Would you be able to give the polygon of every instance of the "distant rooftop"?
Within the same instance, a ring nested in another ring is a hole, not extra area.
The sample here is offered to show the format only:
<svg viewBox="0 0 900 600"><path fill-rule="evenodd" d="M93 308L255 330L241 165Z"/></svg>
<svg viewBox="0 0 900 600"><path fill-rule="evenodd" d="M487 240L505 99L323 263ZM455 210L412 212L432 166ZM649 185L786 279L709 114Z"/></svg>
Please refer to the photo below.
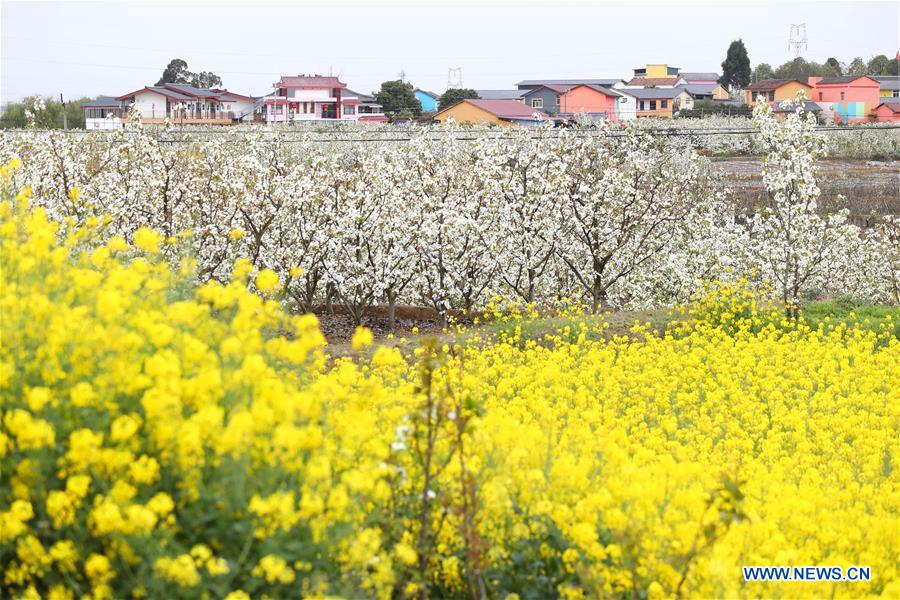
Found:
<svg viewBox="0 0 900 600"><path fill-rule="evenodd" d="M622 81L621 78L607 78L605 79L551 79L525 80L515 83L517 87L527 86L550 85L565 85L588 84L606 86L610 86Z"/></svg>
<svg viewBox="0 0 900 600"><path fill-rule="evenodd" d="M310 87L333 88L345 88L346 84L342 83L338 77L316 75L281 76L279 82L273 85L276 87Z"/></svg>
<svg viewBox="0 0 900 600"><path fill-rule="evenodd" d="M750 85L744 89L751 91L773 91L786 84L792 82L797 82L808 87L811 87L808 83L797 79L768 79L759 81Z"/></svg>
<svg viewBox="0 0 900 600"><path fill-rule="evenodd" d="M507 99L514 100L520 98L525 91L516 89L514 90L475 90L481 99Z"/></svg>
<svg viewBox="0 0 900 600"><path fill-rule="evenodd" d="M680 76L690 83L692 81L717 81L719 78L719 74L712 72L681 72Z"/></svg>

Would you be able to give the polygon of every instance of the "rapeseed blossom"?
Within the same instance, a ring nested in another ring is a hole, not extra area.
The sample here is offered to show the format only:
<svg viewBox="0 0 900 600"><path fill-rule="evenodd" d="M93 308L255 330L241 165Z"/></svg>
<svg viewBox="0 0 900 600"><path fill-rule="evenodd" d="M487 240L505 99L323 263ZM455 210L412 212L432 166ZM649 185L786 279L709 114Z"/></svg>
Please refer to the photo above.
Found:
<svg viewBox="0 0 900 600"><path fill-rule="evenodd" d="M603 321L574 316L553 333L535 340L522 336L523 315L498 337L473 331L464 341L428 340L406 356L397 348L377 347L368 355L327 360L315 316L287 315L277 302L248 290L253 264L239 262L230 281L198 284L160 257L162 235L135 231L134 245L96 235L101 222L74 229L52 221L43 210L8 192L0 205L0 558L3 597L322 597L474 596L607 597L746 597L897 596L900 590L897 556L900 414L900 344L887 327L881 332L854 326L812 329L801 322L790 322L736 285L713 286L684 309L682 323L659 333L639 324L626 335L610 336ZM798 584L742 581L741 564L869 564L872 582ZM373 344L372 332L360 329L353 337L358 350Z"/></svg>

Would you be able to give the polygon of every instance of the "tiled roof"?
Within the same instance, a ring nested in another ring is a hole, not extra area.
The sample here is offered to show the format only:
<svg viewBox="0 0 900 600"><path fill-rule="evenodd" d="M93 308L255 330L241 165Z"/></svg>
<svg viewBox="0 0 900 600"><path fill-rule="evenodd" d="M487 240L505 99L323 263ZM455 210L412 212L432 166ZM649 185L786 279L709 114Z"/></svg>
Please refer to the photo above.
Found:
<svg viewBox="0 0 900 600"><path fill-rule="evenodd" d="M123 102L113 97L101 96L96 99L80 105L81 108L123 108Z"/></svg>
<svg viewBox="0 0 900 600"><path fill-rule="evenodd" d="M779 113L785 113L794 112L796 107L794 105L793 101L788 101L780 104L775 108L774 112ZM821 108L818 104L807 99L804 103L804 109L809 112L820 112Z"/></svg>
<svg viewBox="0 0 900 600"><path fill-rule="evenodd" d="M508 99L513 100L519 98L523 95L524 91L516 89L517 90L475 90L481 99Z"/></svg>
<svg viewBox="0 0 900 600"><path fill-rule="evenodd" d="M762 80L752 84L744 89L751 91L773 91L782 86L788 83L797 82L808 87L812 87L808 83L795 79L768 79L766 80Z"/></svg>
<svg viewBox="0 0 900 600"><path fill-rule="evenodd" d="M542 84L534 88L523 92L522 93L522 97L533 93L542 88L549 89L559 94L566 92L573 87L573 85L553 84Z"/></svg>
<svg viewBox="0 0 900 600"><path fill-rule="evenodd" d="M218 98L220 94L211 89L206 89L200 88L187 84L164 84L164 87L168 89L174 90L185 95L200 98Z"/></svg>
<svg viewBox="0 0 900 600"><path fill-rule="evenodd" d="M611 88L597 85L593 85L585 84L585 87L588 87L604 94L608 96L612 96L614 97L623 95L618 92L618 91Z"/></svg>
<svg viewBox="0 0 900 600"><path fill-rule="evenodd" d="M375 96L363 93L358 92L348 88L343 91L347 94L351 96L356 96L361 102L370 103L376 102Z"/></svg>
<svg viewBox="0 0 900 600"><path fill-rule="evenodd" d="M567 85L588 84L606 86L613 85L622 80L618 78L606 79L554 79L532 80L524 80L517 83L516 87L529 86L545 85L549 84L554 85Z"/></svg>
<svg viewBox="0 0 900 600"><path fill-rule="evenodd" d="M532 120L535 113L538 113L543 118L549 118L546 114L529 107L521 102L514 100L498 99L494 100L488 99L468 99L461 101L469 103L488 112L502 119L511 119Z"/></svg>
<svg viewBox="0 0 900 600"><path fill-rule="evenodd" d="M718 84L688 84L683 86L687 92L693 95L712 95L713 91L718 87Z"/></svg>
<svg viewBox="0 0 900 600"><path fill-rule="evenodd" d="M299 75L297 76L282 76L276 86L279 87L311 87L334 88L345 88L347 85L339 81L338 77L313 75Z"/></svg>
<svg viewBox="0 0 900 600"><path fill-rule="evenodd" d="M676 76L671 77L657 78L636 77L630 80L627 85L631 86L635 85L646 86L675 85L680 78Z"/></svg>
<svg viewBox="0 0 900 600"><path fill-rule="evenodd" d="M882 102L877 106L875 107L876 109L882 105L886 106L891 112L896 113L900 113L900 102L894 101L896 102L888 102L888 100L900 100L900 98L896 99L890 98L884 98Z"/></svg>
<svg viewBox="0 0 900 600"><path fill-rule="evenodd" d="M146 87L136 91L117 97L118 100L122 100L133 97L137 94L144 92L153 92L167 97L174 100L183 101L190 101L195 99L191 96L189 96L164 87L153 86L151 87Z"/></svg>
<svg viewBox="0 0 900 600"><path fill-rule="evenodd" d="M709 81L707 80L717 81L719 78L719 74L711 72L681 72L680 75L682 78L689 82L694 81Z"/></svg>
<svg viewBox="0 0 900 600"><path fill-rule="evenodd" d="M880 89L887 90L900 90L900 77L896 76L877 76L871 77L880 83Z"/></svg>
<svg viewBox="0 0 900 600"><path fill-rule="evenodd" d="M851 76L831 77L826 77L821 79L816 83L819 84L827 85L834 84L843 84L850 83L859 79L868 77L864 75L849 75Z"/></svg>

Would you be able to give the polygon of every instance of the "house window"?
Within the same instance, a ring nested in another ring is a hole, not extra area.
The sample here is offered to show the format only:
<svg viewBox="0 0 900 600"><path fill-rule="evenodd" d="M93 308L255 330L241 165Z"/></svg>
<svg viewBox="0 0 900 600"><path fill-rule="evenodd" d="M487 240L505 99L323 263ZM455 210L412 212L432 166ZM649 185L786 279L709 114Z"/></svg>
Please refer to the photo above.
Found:
<svg viewBox="0 0 900 600"><path fill-rule="evenodd" d="M841 101L845 100L845 92L841 91L840 93L840 97Z"/></svg>
<svg viewBox="0 0 900 600"><path fill-rule="evenodd" d="M820 102L821 101L823 100L823 92L820 91L818 94L818 98Z"/></svg>
<svg viewBox="0 0 900 600"><path fill-rule="evenodd" d="M543 98L532 98L532 108L543 108L544 106Z"/></svg>
<svg viewBox="0 0 900 600"><path fill-rule="evenodd" d="M345 105L343 108L344 114L348 115L352 115L356 114L356 110L355 106L351 105Z"/></svg>
<svg viewBox="0 0 900 600"><path fill-rule="evenodd" d="M900 98L900 90L893 90L892 93L892 97L896 98Z"/></svg>
<svg viewBox="0 0 900 600"><path fill-rule="evenodd" d="M668 103L667 105L667 100L662 100L661 103L661 108L665 109L666 107L667 109Z"/></svg>
<svg viewBox="0 0 900 600"><path fill-rule="evenodd" d="M769 92L768 97L769 101L774 101L775 99L775 93L776 92L773 91Z"/></svg>
<svg viewBox="0 0 900 600"><path fill-rule="evenodd" d="M560 106L560 96L556 96L555 101L557 107Z"/></svg>
<svg viewBox="0 0 900 600"><path fill-rule="evenodd" d="M650 110L653 111L657 110L657 104L655 100L651 100L650 103Z"/></svg>

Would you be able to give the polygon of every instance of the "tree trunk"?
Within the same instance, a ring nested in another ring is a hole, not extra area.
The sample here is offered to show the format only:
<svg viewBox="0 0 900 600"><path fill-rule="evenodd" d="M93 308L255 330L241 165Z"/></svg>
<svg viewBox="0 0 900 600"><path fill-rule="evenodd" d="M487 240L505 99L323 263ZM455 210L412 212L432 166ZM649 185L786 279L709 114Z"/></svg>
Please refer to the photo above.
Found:
<svg viewBox="0 0 900 600"><path fill-rule="evenodd" d="M608 296L606 288L602 285L602 281L600 275L595 275L592 287L592 309L595 314L600 310L608 307Z"/></svg>
<svg viewBox="0 0 900 600"><path fill-rule="evenodd" d="M330 315L334 315L333 303L334 291L333 284L329 283L328 282L326 292L326 312Z"/></svg>
<svg viewBox="0 0 900 600"><path fill-rule="evenodd" d="M395 327L396 317L396 294L390 291L387 291L386 295L388 303L388 324L390 331L393 331Z"/></svg>

